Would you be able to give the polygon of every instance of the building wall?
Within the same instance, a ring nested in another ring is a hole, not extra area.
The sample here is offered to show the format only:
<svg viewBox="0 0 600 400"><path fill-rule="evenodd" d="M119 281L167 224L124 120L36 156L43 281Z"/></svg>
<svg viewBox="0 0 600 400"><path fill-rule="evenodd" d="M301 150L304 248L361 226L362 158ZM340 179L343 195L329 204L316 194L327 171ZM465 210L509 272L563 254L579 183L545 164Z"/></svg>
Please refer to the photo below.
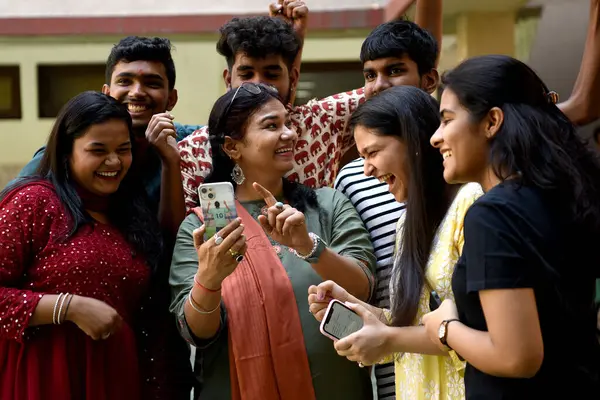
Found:
<svg viewBox="0 0 600 400"><path fill-rule="evenodd" d="M38 0L20 0L18 1L0 1L0 17L46 17L67 16L71 17L80 16L115 16L154 15L158 16L173 15L208 14L226 14L265 13L271 0L222 0L218 1L204 0L166 0L104 0L100 2L93 0L62 0L58 1ZM384 0L345 0L341 2L333 2L326 0L309 0L310 11L319 11L349 9L361 9L378 7L388 2Z"/></svg>

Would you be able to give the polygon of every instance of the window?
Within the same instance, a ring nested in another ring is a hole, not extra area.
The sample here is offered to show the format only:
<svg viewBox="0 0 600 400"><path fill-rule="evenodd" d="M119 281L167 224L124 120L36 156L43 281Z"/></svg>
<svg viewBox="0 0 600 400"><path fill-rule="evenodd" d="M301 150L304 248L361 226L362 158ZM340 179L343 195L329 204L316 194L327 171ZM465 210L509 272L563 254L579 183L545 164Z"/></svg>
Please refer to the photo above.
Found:
<svg viewBox="0 0 600 400"><path fill-rule="evenodd" d="M362 64L358 61L354 62L339 62L317 63L303 63L300 72L300 80L298 84L295 104L300 105L305 103L314 98L321 98L363 87L364 85L364 78L362 72Z"/></svg>
<svg viewBox="0 0 600 400"><path fill-rule="evenodd" d="M362 64L359 60L354 62L303 63L300 72L300 80L297 88L295 104L300 105L304 104L314 98L324 98L339 93L350 91L364 86L364 77L362 71ZM340 168L350 161L358 157L358 153L355 146L342 157L340 164Z"/></svg>
<svg viewBox="0 0 600 400"><path fill-rule="evenodd" d="M90 90L100 91L104 83L105 64L88 65L38 65L38 106L40 118L55 118L64 104L73 97L82 92Z"/></svg>
<svg viewBox="0 0 600 400"><path fill-rule="evenodd" d="M0 66L0 119L20 119L22 115L21 114L20 76L20 71L19 66Z"/></svg>

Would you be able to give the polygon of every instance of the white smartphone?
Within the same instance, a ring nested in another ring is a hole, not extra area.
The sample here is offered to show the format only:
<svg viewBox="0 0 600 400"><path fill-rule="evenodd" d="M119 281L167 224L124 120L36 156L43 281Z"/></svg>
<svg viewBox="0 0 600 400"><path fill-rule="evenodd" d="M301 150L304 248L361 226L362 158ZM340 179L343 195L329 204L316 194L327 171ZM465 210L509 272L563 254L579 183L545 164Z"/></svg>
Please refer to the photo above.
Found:
<svg viewBox="0 0 600 400"><path fill-rule="evenodd" d="M205 241L211 238L214 234L237 218L237 213L235 205L235 199L234 190L232 184L228 182L219 182L200 185L198 191L206 229L204 236Z"/></svg>
<svg viewBox="0 0 600 400"><path fill-rule="evenodd" d="M339 340L359 330L363 327L363 322L361 317L341 302L334 299L329 304L324 317L321 323L320 328L321 333L334 340Z"/></svg>

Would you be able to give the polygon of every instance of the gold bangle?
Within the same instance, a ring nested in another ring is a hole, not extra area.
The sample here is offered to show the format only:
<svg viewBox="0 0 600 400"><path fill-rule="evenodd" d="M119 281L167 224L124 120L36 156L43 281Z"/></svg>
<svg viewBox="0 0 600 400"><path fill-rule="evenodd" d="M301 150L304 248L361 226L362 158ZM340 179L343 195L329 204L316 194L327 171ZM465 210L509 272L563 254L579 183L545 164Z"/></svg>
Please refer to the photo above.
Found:
<svg viewBox="0 0 600 400"><path fill-rule="evenodd" d="M218 310L220 306L220 301L217 305L213 310L207 311L201 309L196 305L194 299L193 301L191 291L188 296L188 300L192 308L197 312L201 314L206 315L211 314Z"/></svg>

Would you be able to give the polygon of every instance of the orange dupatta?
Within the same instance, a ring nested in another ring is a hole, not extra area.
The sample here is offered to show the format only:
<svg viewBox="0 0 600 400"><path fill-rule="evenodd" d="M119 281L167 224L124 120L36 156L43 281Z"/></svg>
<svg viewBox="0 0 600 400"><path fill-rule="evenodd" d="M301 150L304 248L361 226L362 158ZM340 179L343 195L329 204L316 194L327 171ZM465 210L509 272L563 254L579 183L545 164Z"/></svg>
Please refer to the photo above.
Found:
<svg viewBox="0 0 600 400"><path fill-rule="evenodd" d="M236 200L236 209L244 225L248 248L243 260L231 275L224 280L222 286L222 295L227 311L230 371L232 400L314 400L315 396L301 324L294 293L288 276L264 231L258 222ZM201 214L200 209L195 209L196 214Z"/></svg>

